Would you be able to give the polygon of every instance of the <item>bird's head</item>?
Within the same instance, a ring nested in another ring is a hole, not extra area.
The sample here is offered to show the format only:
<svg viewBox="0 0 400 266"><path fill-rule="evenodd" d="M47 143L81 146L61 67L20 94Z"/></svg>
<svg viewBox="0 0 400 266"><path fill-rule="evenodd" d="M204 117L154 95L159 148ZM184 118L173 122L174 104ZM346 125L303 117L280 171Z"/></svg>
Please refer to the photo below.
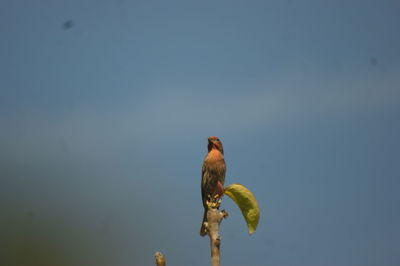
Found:
<svg viewBox="0 0 400 266"><path fill-rule="evenodd" d="M219 150L222 154L224 153L222 143L218 137L212 136L208 138L208 149L209 153L212 149L216 149Z"/></svg>

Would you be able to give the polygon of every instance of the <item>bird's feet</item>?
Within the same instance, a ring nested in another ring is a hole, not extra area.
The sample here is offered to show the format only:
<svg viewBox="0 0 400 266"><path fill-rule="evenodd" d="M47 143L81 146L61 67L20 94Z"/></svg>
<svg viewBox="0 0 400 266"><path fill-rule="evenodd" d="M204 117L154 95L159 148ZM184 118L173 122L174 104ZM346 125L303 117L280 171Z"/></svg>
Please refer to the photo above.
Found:
<svg viewBox="0 0 400 266"><path fill-rule="evenodd" d="M222 200L222 196L218 194L214 195L215 196L208 195L208 200L206 202L207 206L210 208L218 209L221 204Z"/></svg>

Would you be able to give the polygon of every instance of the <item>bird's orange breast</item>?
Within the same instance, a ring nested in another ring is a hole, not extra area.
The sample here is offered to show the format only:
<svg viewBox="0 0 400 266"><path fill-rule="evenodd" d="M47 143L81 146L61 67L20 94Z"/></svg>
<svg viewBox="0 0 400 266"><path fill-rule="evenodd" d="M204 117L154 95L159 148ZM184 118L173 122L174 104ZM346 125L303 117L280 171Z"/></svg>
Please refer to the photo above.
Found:
<svg viewBox="0 0 400 266"><path fill-rule="evenodd" d="M223 157L222 153L218 150L216 149L212 149L208 154L206 158L206 161L209 163L214 163L219 161L225 158Z"/></svg>

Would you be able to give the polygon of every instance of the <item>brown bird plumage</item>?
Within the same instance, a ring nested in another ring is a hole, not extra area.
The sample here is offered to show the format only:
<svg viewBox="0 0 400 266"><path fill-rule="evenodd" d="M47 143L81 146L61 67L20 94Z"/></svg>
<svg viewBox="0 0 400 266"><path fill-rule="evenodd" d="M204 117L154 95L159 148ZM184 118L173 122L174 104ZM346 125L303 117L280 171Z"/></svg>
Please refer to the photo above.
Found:
<svg viewBox="0 0 400 266"><path fill-rule="evenodd" d="M208 211L207 201L214 200L223 197L223 187L225 180L226 166L225 164L223 147L221 141L217 137L213 136L208 138L208 153L205 158L203 162L202 170L201 191L202 199L204 210L203 220L200 231L200 236L205 236L207 233L203 223L207 220L207 209Z"/></svg>

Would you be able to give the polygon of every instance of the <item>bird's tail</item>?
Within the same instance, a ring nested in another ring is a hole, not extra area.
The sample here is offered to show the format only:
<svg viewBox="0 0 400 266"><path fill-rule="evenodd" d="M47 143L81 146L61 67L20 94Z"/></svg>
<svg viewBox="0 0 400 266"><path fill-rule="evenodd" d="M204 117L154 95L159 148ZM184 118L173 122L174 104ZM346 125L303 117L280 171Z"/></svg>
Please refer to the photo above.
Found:
<svg viewBox="0 0 400 266"><path fill-rule="evenodd" d="M208 221L207 220L207 211L205 208L204 212L203 219L201 226L200 232L200 236L203 236L203 238L206 234L207 236L207 231L205 227L204 222Z"/></svg>

